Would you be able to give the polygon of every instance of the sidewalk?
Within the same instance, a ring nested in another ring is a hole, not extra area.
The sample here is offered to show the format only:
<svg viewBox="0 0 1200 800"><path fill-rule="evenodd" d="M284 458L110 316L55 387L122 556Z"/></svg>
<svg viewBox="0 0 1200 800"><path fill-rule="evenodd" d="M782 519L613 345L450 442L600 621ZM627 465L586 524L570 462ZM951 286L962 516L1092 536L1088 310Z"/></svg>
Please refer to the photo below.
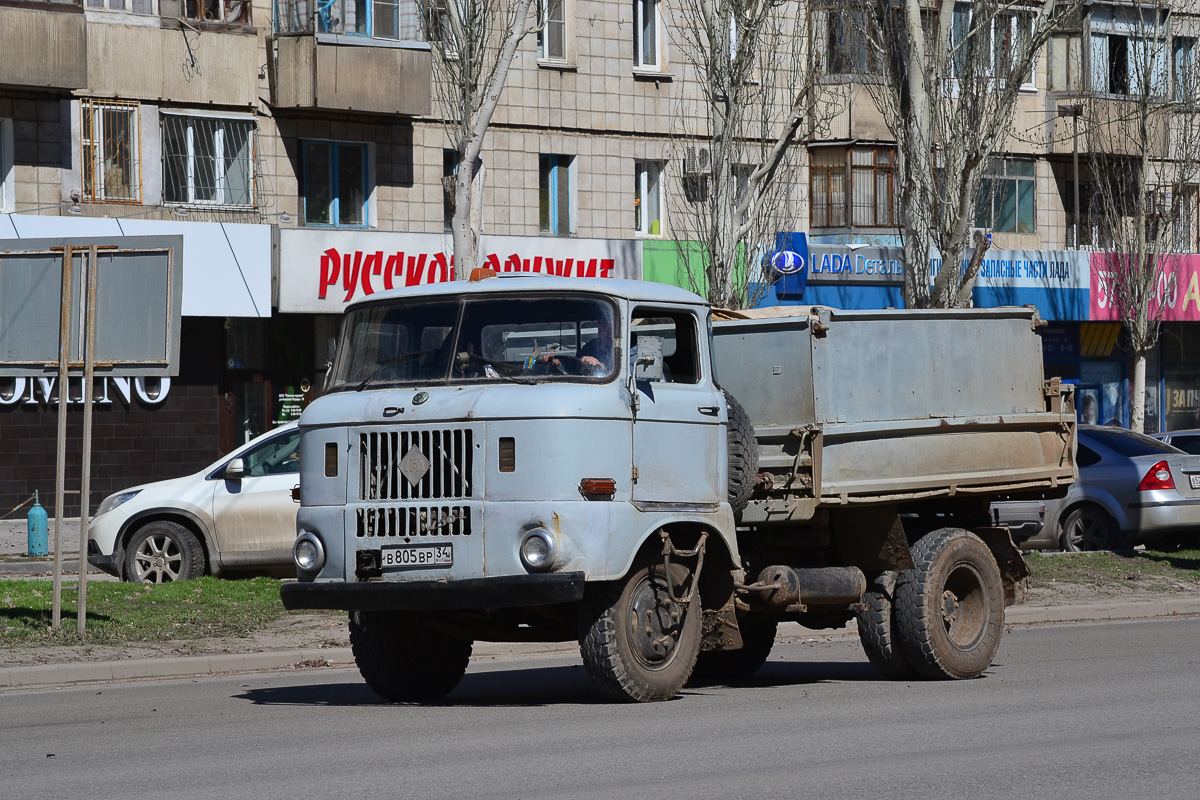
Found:
<svg viewBox="0 0 1200 800"><path fill-rule="evenodd" d="M128 680L176 678L269 671L351 667L354 663L350 648L319 648L251 653L137 659L0 668L0 689L44 687ZM1100 622L1200 615L1200 598L1171 598L1158 601L1106 602L1067 606L1013 607L1006 610L1005 625L1021 627L1049 623ZM575 643L521 644L479 642L475 646L472 661L481 661L505 658L578 653ZM793 623L785 623L780 627L779 642L857 638L853 625L837 631L812 631Z"/></svg>
<svg viewBox="0 0 1200 800"><path fill-rule="evenodd" d="M27 521L23 513L28 509L24 508L17 512L16 517L0 520L0 577L26 577L38 575L50 576L53 572L55 537L55 520L51 517L48 521L48 555L28 557L29 546ZM79 518L65 519L60 537L61 541L61 574L77 574L79 569ZM96 569L89 567L89 576L105 574Z"/></svg>

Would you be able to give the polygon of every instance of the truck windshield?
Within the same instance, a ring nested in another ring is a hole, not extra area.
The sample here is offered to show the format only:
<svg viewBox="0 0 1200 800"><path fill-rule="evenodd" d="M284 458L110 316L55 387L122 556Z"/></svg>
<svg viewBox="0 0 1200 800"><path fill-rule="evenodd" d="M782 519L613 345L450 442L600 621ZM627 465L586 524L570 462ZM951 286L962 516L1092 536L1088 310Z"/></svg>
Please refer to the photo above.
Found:
<svg viewBox="0 0 1200 800"><path fill-rule="evenodd" d="M328 390L332 391L440 382L465 383L491 382L602 381L612 378L615 364L613 332L615 312L611 301L586 295L523 296L489 295L450 300L423 298L366 306L346 313Z"/></svg>

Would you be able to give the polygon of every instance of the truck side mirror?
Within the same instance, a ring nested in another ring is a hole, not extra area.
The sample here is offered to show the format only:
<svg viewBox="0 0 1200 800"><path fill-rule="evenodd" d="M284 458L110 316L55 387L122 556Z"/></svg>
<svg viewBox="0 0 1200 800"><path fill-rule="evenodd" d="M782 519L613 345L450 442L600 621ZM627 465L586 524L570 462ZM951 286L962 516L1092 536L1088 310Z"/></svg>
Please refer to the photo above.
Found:
<svg viewBox="0 0 1200 800"><path fill-rule="evenodd" d="M228 463L223 473L223 477L228 480L241 480L245 475L245 469L243 459L239 457L232 460Z"/></svg>
<svg viewBox="0 0 1200 800"><path fill-rule="evenodd" d="M664 338L660 336L646 335L640 335L635 346L636 354L633 365L635 381L647 381L662 382L664 374L663 349Z"/></svg>

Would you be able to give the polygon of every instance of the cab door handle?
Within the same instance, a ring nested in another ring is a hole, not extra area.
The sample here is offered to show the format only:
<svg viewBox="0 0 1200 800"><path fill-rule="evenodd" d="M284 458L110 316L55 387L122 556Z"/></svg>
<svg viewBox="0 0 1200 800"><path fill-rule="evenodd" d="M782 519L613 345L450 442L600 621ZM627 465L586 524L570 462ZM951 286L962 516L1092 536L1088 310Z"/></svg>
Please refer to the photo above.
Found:
<svg viewBox="0 0 1200 800"><path fill-rule="evenodd" d="M698 411L703 414L708 415L715 416L719 414L719 406L699 406Z"/></svg>

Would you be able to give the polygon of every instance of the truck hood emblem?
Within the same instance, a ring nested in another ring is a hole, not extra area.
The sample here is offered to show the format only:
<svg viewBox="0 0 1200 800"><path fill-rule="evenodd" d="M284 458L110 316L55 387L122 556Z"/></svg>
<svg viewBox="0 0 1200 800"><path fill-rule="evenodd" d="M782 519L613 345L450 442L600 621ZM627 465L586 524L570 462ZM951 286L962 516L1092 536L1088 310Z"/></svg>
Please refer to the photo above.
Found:
<svg viewBox="0 0 1200 800"><path fill-rule="evenodd" d="M402 458L399 464L399 470L414 487L429 471L431 463L415 444Z"/></svg>
<svg viewBox="0 0 1200 800"><path fill-rule="evenodd" d="M428 393L424 391L421 391L415 394L412 401L414 405L420 405L426 402L429 397Z"/></svg>

